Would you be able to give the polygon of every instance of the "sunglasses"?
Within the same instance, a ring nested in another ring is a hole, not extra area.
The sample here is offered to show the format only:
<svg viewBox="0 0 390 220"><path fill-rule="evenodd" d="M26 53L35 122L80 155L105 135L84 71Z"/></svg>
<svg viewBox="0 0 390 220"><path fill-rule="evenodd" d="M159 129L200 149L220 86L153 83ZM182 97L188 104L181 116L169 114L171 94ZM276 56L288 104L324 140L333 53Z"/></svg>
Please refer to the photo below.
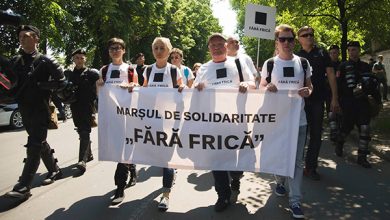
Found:
<svg viewBox="0 0 390 220"><path fill-rule="evenodd" d="M294 42L295 38L293 37L279 37L278 40L279 42L284 43L286 41L288 41L290 43Z"/></svg>
<svg viewBox="0 0 390 220"><path fill-rule="evenodd" d="M308 33L300 35L300 37L308 38L310 35L310 37L314 37L314 34L312 33Z"/></svg>
<svg viewBox="0 0 390 220"><path fill-rule="evenodd" d="M110 47L109 50L112 51L117 51L122 50L122 47Z"/></svg>

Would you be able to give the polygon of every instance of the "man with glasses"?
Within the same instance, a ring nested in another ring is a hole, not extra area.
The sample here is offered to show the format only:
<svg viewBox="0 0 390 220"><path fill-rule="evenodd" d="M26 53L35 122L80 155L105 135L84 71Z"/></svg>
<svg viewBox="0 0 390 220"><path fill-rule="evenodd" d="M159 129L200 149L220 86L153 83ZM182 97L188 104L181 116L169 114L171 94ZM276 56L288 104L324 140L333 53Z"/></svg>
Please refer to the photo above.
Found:
<svg viewBox="0 0 390 220"><path fill-rule="evenodd" d="M233 57L235 59L239 59L241 64L246 65L247 65L248 68L253 75L255 79L256 83L258 83L260 79L259 73L258 72L255 67L251 58L247 55L242 53L240 54L238 53L239 49L239 43L238 39L234 36L231 36L227 38L227 54L229 57Z"/></svg>
<svg viewBox="0 0 390 220"><path fill-rule="evenodd" d="M312 67L312 75L311 80L313 84L313 93L307 98L305 98L305 108L309 131L309 138L310 136L308 147L306 154L304 175L309 177L314 180L320 180L320 176L317 172L318 160L321 144L322 129L324 110L324 103L326 96L325 78L328 78L329 83L332 94L330 109L333 112L338 112L339 110L337 87L335 74L329 56L326 52L314 45L314 28L305 25L304 27L300 28L297 33L299 42L302 48L296 55L306 58L310 63Z"/></svg>
<svg viewBox="0 0 390 220"><path fill-rule="evenodd" d="M270 92L276 92L279 90L297 90L299 95L303 98L308 97L312 93L311 74L310 66L308 62L305 58L301 58L293 54L293 50L295 43L295 33L292 27L283 23L275 28L275 48L279 52L276 56L266 61L263 66L261 76L261 88ZM302 101L299 125L299 129L295 165L294 177L284 177L275 175L277 185L275 189L275 194L278 196L285 196L286 192L286 184L289 189L289 203L290 209L294 218L305 218L301 206L301 201L302 195L301 190L303 171L303 166L304 148L306 140L306 135L307 123L304 108L305 103ZM300 83L288 83L292 81Z"/></svg>
<svg viewBox="0 0 390 220"><path fill-rule="evenodd" d="M72 82L76 86L74 101L70 105L73 121L79 135L79 155L78 162L76 166L80 170L82 175L86 170L86 163L93 160L91 149L90 132L91 134L91 122L94 111L94 102L96 98L96 82L99 78L99 72L95 69L86 68L86 51L83 49L76 49L72 54L72 59L75 65L74 69L65 71L68 81Z"/></svg>

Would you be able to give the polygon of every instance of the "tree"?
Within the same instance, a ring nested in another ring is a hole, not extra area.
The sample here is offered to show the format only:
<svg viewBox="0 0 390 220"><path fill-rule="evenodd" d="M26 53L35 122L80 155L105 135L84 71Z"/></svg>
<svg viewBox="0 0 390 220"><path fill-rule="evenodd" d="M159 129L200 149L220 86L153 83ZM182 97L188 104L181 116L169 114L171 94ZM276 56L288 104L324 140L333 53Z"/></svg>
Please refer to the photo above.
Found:
<svg viewBox="0 0 390 220"><path fill-rule="evenodd" d="M316 31L316 39L319 44L323 46L328 46L331 44L341 44L342 54L343 61L346 59L346 46L348 40L356 40L360 41L362 45L366 44L370 44L371 39L383 41L383 35L390 36L390 29L383 28L383 24L388 26L390 22L388 12L390 9L390 2L387 0L326 0L322 1L312 0L276 0L272 1L258 0L253 2L257 4L277 7L277 23L287 23L298 28L304 25L311 25ZM249 2L244 0L231 0L233 7L239 15L244 16L245 10L245 5ZM390 41L386 37L385 42ZM241 18L242 26L244 24Z"/></svg>
<svg viewBox="0 0 390 220"><path fill-rule="evenodd" d="M187 56L187 62L204 62L207 56L207 37L213 32L221 31L216 18L213 17L208 0L114 0L50 0L46 1L34 0L23 1L19 0L7 0L0 4L0 8L5 10L9 8L24 16L24 23L35 25L41 30L41 50L46 52L47 46L56 54L67 54L64 65L71 64L70 55L73 50L80 47L87 49L89 59L93 67L98 68L109 62L106 42L113 37L122 38L126 44L126 59L130 59L134 55L139 52L145 53L148 62L152 62L151 43L155 37L162 36L170 38L174 47L182 48ZM13 55L18 44L15 33L16 28L1 26L0 47L2 54Z"/></svg>

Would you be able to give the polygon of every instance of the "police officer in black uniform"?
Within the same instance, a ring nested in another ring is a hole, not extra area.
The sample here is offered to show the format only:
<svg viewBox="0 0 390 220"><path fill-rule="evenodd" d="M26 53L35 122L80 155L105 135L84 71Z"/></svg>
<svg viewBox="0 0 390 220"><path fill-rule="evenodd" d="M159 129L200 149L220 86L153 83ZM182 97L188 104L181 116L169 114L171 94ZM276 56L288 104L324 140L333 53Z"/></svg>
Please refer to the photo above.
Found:
<svg viewBox="0 0 390 220"><path fill-rule="evenodd" d="M37 47L40 35L40 31L36 27L29 25L21 25L17 31L21 48L20 54L11 60L11 64L14 72L18 77L18 84L15 89L15 97L19 107L22 117L23 123L28 134L28 140L25 146L27 149L27 157L25 161L24 167L18 183L12 188L14 189L6 194L9 196L18 198L25 197L29 198L33 179L39 166L41 157L44 164L48 170L48 174L43 182L44 185L53 183L56 179L61 178L62 174L53 155L54 152L46 141L48 125L50 120L49 101L52 90L56 90L64 85L65 78L62 70L56 61L41 54L37 51Z"/></svg>
<svg viewBox="0 0 390 220"><path fill-rule="evenodd" d="M92 117L94 113L94 102L96 99L96 82L99 78L98 70L85 67L86 59L86 51L83 49L77 49L72 54L72 58L75 65L73 71L69 70L65 71L65 74L70 82L75 86L74 97L67 97L72 100L67 100L64 102L71 102L70 106L72 113L73 121L79 135L80 142L79 149L79 155L77 167L83 174L86 170L86 163L94 159L91 152L91 143L90 138Z"/></svg>
<svg viewBox="0 0 390 220"><path fill-rule="evenodd" d="M368 93L374 97L376 101L380 104L381 100L379 92L374 91L368 91L364 86L367 79L376 80L373 78L369 78L370 69L369 64L361 61L360 58L360 44L356 41L350 41L347 46L349 60L341 63L339 68L340 74L340 83L339 94L341 107L343 116L340 135L339 136L336 145L335 152L337 156L342 157L343 155L343 147L346 137L356 124L359 130L359 135L358 156L357 163L365 168L371 168L371 164L367 160L367 156L369 152L368 146L371 139L370 134L370 106L368 98Z"/></svg>

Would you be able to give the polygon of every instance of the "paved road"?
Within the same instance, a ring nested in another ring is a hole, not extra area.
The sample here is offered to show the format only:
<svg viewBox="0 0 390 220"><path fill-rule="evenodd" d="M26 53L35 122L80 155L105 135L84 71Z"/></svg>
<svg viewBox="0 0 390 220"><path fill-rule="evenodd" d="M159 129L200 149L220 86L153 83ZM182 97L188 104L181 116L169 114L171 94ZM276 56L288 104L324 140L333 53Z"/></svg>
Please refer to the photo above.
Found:
<svg viewBox="0 0 390 220"><path fill-rule="evenodd" d="M71 121L60 123L60 128L49 132L48 142L57 150L55 154L64 172L64 178L47 187L39 185L47 173L42 163L34 181L33 195L30 199L22 203L16 200L5 197L4 193L11 190L22 170L22 161L25 154L25 148L26 134L24 130L12 131L0 127L0 219L24 219L92 219L96 220L103 219L201 219L291 219L286 198L276 197L272 192L276 184L270 174L245 173L238 202L222 213L214 213L213 206L217 198L213 186L213 179L211 173L204 171L197 171L179 170L175 186L172 191L170 207L167 213L158 212L157 207L162 181L160 168L145 166L138 166L140 175L138 184L126 190L126 197L124 202L117 206L110 206L110 199L113 195L115 189L113 176L116 164L111 162L101 162L96 159L88 164L87 171L83 176L78 176L74 165L77 161L78 149L78 138ZM307 219L389 219L390 213L390 164L376 156L372 156L371 160L374 164L373 169L365 169L358 166L354 163L356 151L347 145L348 156L344 158L336 158L326 137L322 148L319 172L322 176L322 180L317 182L307 179L303 181L304 202L303 207ZM97 158L97 129L92 132L94 154Z"/></svg>

